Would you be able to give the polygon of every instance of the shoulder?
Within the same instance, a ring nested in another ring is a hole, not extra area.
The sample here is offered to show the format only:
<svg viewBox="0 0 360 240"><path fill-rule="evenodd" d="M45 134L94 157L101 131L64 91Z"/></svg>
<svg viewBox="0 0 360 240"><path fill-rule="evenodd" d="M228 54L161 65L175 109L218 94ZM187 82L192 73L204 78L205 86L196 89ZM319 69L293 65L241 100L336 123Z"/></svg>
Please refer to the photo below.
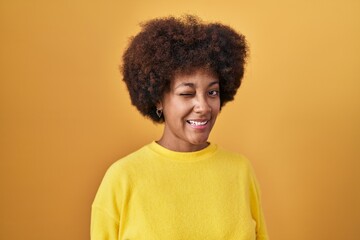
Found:
<svg viewBox="0 0 360 240"><path fill-rule="evenodd" d="M250 162L246 156L240 153L232 151L230 151L222 147L219 147L218 145L218 150L216 154L216 157L223 159L234 164L243 165L244 167L248 167L250 166Z"/></svg>
<svg viewBox="0 0 360 240"><path fill-rule="evenodd" d="M134 171L139 171L139 167L140 168L150 159L152 159L151 152L152 151L149 151L147 144L137 150L119 159L112 164L108 169L106 173L106 175L114 176L120 176L120 175L124 176Z"/></svg>
<svg viewBox="0 0 360 240"><path fill-rule="evenodd" d="M243 154L234 151L230 151L222 147L218 147L218 150L214 157L215 157L220 166L224 166L228 171L233 172L235 171L238 174L244 177L248 177L251 178L254 174L253 168L250 160Z"/></svg>
<svg viewBox="0 0 360 240"><path fill-rule="evenodd" d="M146 155L148 155L146 150L146 146L141 148L120 159L115 162L107 169L99 187L98 194L96 194L100 196L121 191L124 191L133 185L133 179L139 174L143 171L144 167L141 166L141 162L145 162L147 158Z"/></svg>

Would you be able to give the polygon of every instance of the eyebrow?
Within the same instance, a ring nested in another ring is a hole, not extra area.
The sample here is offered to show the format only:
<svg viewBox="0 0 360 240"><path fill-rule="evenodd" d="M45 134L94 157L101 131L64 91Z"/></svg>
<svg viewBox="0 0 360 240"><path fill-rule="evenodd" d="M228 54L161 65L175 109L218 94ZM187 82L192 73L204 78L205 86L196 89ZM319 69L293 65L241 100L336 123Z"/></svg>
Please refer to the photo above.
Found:
<svg viewBox="0 0 360 240"><path fill-rule="evenodd" d="M175 87L175 89L179 88L180 87L186 86L187 87L195 88L195 84L193 83L187 82L183 82L185 83L182 83ZM210 87L216 84L219 84L219 81L217 80L212 82L207 86Z"/></svg>

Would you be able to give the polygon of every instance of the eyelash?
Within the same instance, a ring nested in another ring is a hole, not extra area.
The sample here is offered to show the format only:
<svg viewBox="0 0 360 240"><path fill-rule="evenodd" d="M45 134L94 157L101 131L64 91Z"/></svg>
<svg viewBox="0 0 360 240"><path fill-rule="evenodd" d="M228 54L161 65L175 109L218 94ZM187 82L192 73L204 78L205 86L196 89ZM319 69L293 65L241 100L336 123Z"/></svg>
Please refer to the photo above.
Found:
<svg viewBox="0 0 360 240"><path fill-rule="evenodd" d="M208 95L212 97L218 96L219 95L219 91L217 90L212 90L208 92ZM188 96L192 96L195 94L193 93L181 93L180 96L186 96L184 97Z"/></svg>
<svg viewBox="0 0 360 240"><path fill-rule="evenodd" d="M219 91L217 90L212 90L208 92L210 96L213 96L214 97L219 95ZM213 94L214 93L216 94Z"/></svg>

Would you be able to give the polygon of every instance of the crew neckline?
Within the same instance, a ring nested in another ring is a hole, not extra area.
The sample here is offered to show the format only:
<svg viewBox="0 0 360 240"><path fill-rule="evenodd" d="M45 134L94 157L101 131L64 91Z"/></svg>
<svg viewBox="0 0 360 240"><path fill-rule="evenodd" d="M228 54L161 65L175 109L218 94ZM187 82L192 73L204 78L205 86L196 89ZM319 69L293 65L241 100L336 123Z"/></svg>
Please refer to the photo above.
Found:
<svg viewBox="0 0 360 240"><path fill-rule="evenodd" d="M157 143L157 142L154 141L147 145L150 150L159 156L166 159L170 160L186 162L193 162L209 158L211 156L215 153L218 148L216 144L209 143L209 145L203 149L197 151L189 152L180 152L171 150L164 147Z"/></svg>

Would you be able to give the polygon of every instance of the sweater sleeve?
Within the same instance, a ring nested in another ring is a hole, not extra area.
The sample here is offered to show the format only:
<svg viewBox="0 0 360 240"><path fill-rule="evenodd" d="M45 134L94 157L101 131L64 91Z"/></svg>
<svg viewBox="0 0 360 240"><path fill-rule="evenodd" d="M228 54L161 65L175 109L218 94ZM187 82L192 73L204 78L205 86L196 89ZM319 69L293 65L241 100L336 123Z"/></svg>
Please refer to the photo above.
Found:
<svg viewBox="0 0 360 240"><path fill-rule="evenodd" d="M91 220L91 240L118 240L119 236L120 211L122 191L121 180L118 173L114 169L114 167L110 167L106 173L102 181L95 197L94 201L92 205Z"/></svg>
<svg viewBox="0 0 360 240"><path fill-rule="evenodd" d="M117 240L118 238L118 231L119 225L117 220L104 210L96 206L92 206L91 219L91 240Z"/></svg>
<svg viewBox="0 0 360 240"><path fill-rule="evenodd" d="M263 212L261 204L261 195L260 190L258 186L258 183L253 170L251 166L250 167L250 202L251 210L253 217L256 222L256 240L267 240L269 239L267 231Z"/></svg>

